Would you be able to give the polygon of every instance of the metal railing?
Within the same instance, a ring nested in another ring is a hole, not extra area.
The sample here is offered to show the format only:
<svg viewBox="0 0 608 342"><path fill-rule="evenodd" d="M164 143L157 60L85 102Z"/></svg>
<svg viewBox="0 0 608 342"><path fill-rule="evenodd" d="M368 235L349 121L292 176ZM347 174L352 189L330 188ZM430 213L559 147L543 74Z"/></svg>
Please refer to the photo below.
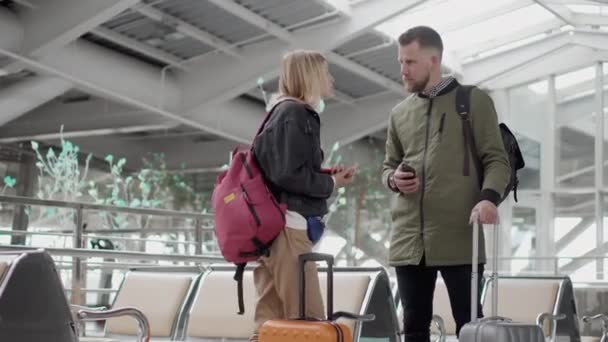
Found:
<svg viewBox="0 0 608 342"><path fill-rule="evenodd" d="M0 246L0 250L15 250L38 249L42 248L54 257L71 257L71 287L66 287L71 293L71 303L80 306L84 301L83 281L85 274L86 259L95 258L147 261L187 262L198 263L211 263L224 262L224 259L216 255L203 256L204 233L212 231L212 227L204 227L203 222L211 219L213 215L161 209L124 207L67 201L47 200L25 197L0 195L0 203L18 206L34 206L71 209L75 211L74 228L70 230L64 227L60 230L38 232L0 229L0 234L28 236L44 235L71 238L73 248L48 248L40 246ZM100 238L99 235L114 234L147 233L177 233L175 232L194 233L194 241L170 241L128 237L112 236L111 239L122 241L151 242L159 242L178 245L190 246L194 245L195 255L152 253L128 251L101 250L86 249L86 238ZM91 211L140 215L173 218L189 219L193 220L194 228L175 228L93 229L87 228L85 233L84 211ZM99 266L115 269L113 262L98 263Z"/></svg>
<svg viewBox="0 0 608 342"><path fill-rule="evenodd" d="M584 255L582 256L532 256L516 257L510 256L498 257L499 264L503 265L498 269L499 273L511 272L511 265L505 266L505 263L509 263L515 261L522 261L528 264L518 273L525 274L534 274L548 276L559 276L570 275L577 270L589 263L593 262L608 261L608 255ZM606 270L595 270L597 280L607 279L608 275ZM488 263L493 259L490 255L487 258ZM564 265L559 264L564 261L569 263ZM572 263L581 263L580 266Z"/></svg>

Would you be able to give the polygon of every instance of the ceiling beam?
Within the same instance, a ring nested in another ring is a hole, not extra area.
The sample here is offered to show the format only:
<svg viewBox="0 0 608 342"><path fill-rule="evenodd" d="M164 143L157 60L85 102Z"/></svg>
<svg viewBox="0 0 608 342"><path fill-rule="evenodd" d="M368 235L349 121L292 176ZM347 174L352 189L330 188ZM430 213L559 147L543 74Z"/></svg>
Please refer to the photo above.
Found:
<svg viewBox="0 0 608 342"><path fill-rule="evenodd" d="M219 119L208 122L188 119L179 112L178 108L181 103L181 91L172 74L167 74L165 81L161 85L161 70L132 58L81 39L53 51L42 57L35 59L0 48L0 56L5 56L17 61L38 74L61 78L85 92L141 109L148 113L163 116L174 125L183 124L238 142L249 143L254 130L240 126L242 121L249 122L251 127L259 125L259 115L264 112L262 107L258 112L250 102L246 105L218 106L213 107L219 113L228 113L242 119L233 121Z"/></svg>
<svg viewBox="0 0 608 342"><path fill-rule="evenodd" d="M178 86L171 77L167 77L163 88L161 85L160 69L143 63L135 59L83 40L79 40L37 60L41 65L30 65L32 69L44 69L39 71L45 73L44 67L49 68L48 72L56 72L71 79L83 89L93 94L102 94L106 97L125 102L132 100L154 107L174 109L178 106L180 96Z"/></svg>
<svg viewBox="0 0 608 342"><path fill-rule="evenodd" d="M175 28L179 32L205 44L213 47L231 56L240 58L241 56L237 49L230 43L178 18L155 8L148 6L139 6L134 9L139 13L156 21L166 24Z"/></svg>
<svg viewBox="0 0 608 342"><path fill-rule="evenodd" d="M552 2L547 0L534 0L534 2L553 14L556 17L565 23L574 26L575 22L573 12L568 9L564 4Z"/></svg>
<svg viewBox="0 0 608 342"><path fill-rule="evenodd" d="M0 53L20 60L32 70L44 74L52 75L65 79L86 92L127 104L157 114L164 116L177 124L183 124L235 141L249 143L251 137L232 133L233 131L242 132L250 129L243 129L238 121L232 121L227 125L220 119L209 122L203 122L185 117L175 109L180 102L180 92L172 77L168 77L165 84L161 87L160 76L160 70L128 57L88 42L79 40L37 61L0 49ZM223 111L224 107L217 106L213 108L220 113L235 113L229 110ZM251 105L238 107L248 113L253 112Z"/></svg>
<svg viewBox="0 0 608 342"><path fill-rule="evenodd" d="M263 17L253 12L232 0L209 0L207 1L222 9L255 26L264 30L270 34L284 41L288 41L293 38L290 32L282 27Z"/></svg>
<svg viewBox="0 0 608 342"><path fill-rule="evenodd" d="M19 14L24 30L24 37L21 52L26 55L38 57L42 56L54 49L60 48L77 39L84 34L139 2L139 0L58 0L50 1L46 0L36 2L36 9L24 11Z"/></svg>
<svg viewBox="0 0 608 342"><path fill-rule="evenodd" d="M0 48L12 51L16 51L20 49L22 43L23 35L23 28L20 24L19 18L15 14L4 7L0 7Z"/></svg>
<svg viewBox="0 0 608 342"><path fill-rule="evenodd" d="M351 105L353 105L355 103L356 99L351 96L340 91L336 89L334 89L334 99L344 104Z"/></svg>
<svg viewBox="0 0 608 342"><path fill-rule="evenodd" d="M570 102L567 100L580 94L586 92L590 92L588 91L594 92L594 79L590 79L583 82L572 85L562 89L557 89L557 98L561 100L557 101L558 105L560 104Z"/></svg>
<svg viewBox="0 0 608 342"><path fill-rule="evenodd" d="M570 35L573 43L579 45L588 47L599 50L608 50L608 32L595 29L576 29L578 30L571 31Z"/></svg>
<svg viewBox="0 0 608 342"><path fill-rule="evenodd" d="M404 96L400 96L393 93L384 93L376 96L369 97L362 101L357 101L353 107L342 105L338 105L332 108L332 111L322 115L323 128L322 133L322 144L327 148L338 142L342 145L347 145L361 138L386 128L391 110L400 102L404 99Z"/></svg>
<svg viewBox="0 0 608 342"><path fill-rule="evenodd" d="M353 8L351 18L292 33L296 45L275 40L260 43L243 48L243 56L247 63L237 64L220 56L209 56L198 63L191 64L188 73L181 73L180 78L184 91L184 106L182 111L190 118L196 118L202 122L215 122L219 113L210 110L213 104L224 102L242 94L255 87L259 76L269 80L277 75L281 55L287 50L296 48L305 49L313 49L326 52L331 50L383 21L393 17L423 2L419 0L415 1L393 0L379 0L362 3Z"/></svg>
<svg viewBox="0 0 608 342"><path fill-rule="evenodd" d="M38 5L36 5L30 2L32 0L12 0L13 2L25 7L29 8L30 9L34 9L38 8Z"/></svg>
<svg viewBox="0 0 608 342"><path fill-rule="evenodd" d="M72 88L72 84L58 77L33 76L20 81L1 90L0 91L0 126L2 126L26 113L31 110L60 95Z"/></svg>
<svg viewBox="0 0 608 342"><path fill-rule="evenodd" d="M542 58L529 61L496 78L488 80L482 84L492 89L502 89L521 86L545 79L552 74L559 75L585 67L590 65L596 61L596 57L594 53L590 48L579 46L568 45L556 51L544 56Z"/></svg>
<svg viewBox="0 0 608 342"><path fill-rule="evenodd" d="M170 127L175 124L163 116L112 101L99 98L65 103L61 98L51 101L33 110L0 128L0 142L9 142L29 140L34 136L39 136L38 140L44 140L59 139L61 127L66 135L75 136L80 136L85 132L92 132L117 131L129 127L129 132L133 132L135 127L150 129L161 127Z"/></svg>
<svg viewBox="0 0 608 342"><path fill-rule="evenodd" d="M285 42L297 45L298 43L292 33L280 26L265 18L230 0L209 0L210 2L219 7L249 23L268 32L272 35ZM403 87L398 83L363 66L349 59L329 51L326 55L331 62L371 81L400 94L403 92Z"/></svg>
<svg viewBox="0 0 608 342"><path fill-rule="evenodd" d="M478 23L504 15L528 6L531 4L528 0L513 0L515 1L510 1L501 6L480 13L473 16L467 16L459 19L459 20L435 27L440 32L445 33L459 30Z"/></svg>
<svg viewBox="0 0 608 342"><path fill-rule="evenodd" d="M454 52L461 59L463 59L478 55L478 54L513 44L519 41L527 39L536 35L554 31L560 29L558 28L564 24L558 19L553 18L553 19L533 25L527 27L521 30L486 41L464 45Z"/></svg>
<svg viewBox="0 0 608 342"><path fill-rule="evenodd" d="M545 58L549 55L553 54L562 49L570 43L570 37L565 33L559 33L548 37L543 40L528 44L515 49L503 52L465 64L463 73L466 81L465 82L471 84L479 84L493 79L508 73L530 62Z"/></svg>
<svg viewBox="0 0 608 342"><path fill-rule="evenodd" d="M556 122L557 126L569 126L586 119L590 124L592 123L590 119L592 113L597 111L597 106L595 105L594 98L595 95L593 91L589 96L581 97L575 100L569 101L565 103L558 104ZM604 91L604 101L608 101L608 92ZM590 134L594 135L591 130Z"/></svg>
<svg viewBox="0 0 608 342"><path fill-rule="evenodd" d="M145 124L147 125L127 126L108 128L88 129L76 131L69 131L61 133L38 134L36 135L0 138L0 143L12 143L28 141L47 141L59 139L63 137L64 139L87 138L102 136L107 137L118 134L122 134L153 131L167 129L171 126L163 125L157 125Z"/></svg>
<svg viewBox="0 0 608 342"><path fill-rule="evenodd" d="M580 13L573 13L574 22L578 25L599 26L608 26L608 17L605 15L590 14Z"/></svg>
<svg viewBox="0 0 608 342"><path fill-rule="evenodd" d="M352 8L349 0L315 0L319 3L323 5L327 5L328 2L336 11L338 11L342 16L346 16L346 17L350 16L352 12Z"/></svg>
<svg viewBox="0 0 608 342"><path fill-rule="evenodd" d="M341 56L334 52L327 52L326 55L331 62L336 64L353 73L363 77L368 80L380 85L397 94L404 94L404 87L400 84L367 68L347 58Z"/></svg>
<svg viewBox="0 0 608 342"><path fill-rule="evenodd" d="M181 65L182 60L178 57L157 48L151 46L140 41L136 40L112 30L100 26L92 31L93 34L111 42L151 57L157 60L176 67L179 68L183 68Z"/></svg>

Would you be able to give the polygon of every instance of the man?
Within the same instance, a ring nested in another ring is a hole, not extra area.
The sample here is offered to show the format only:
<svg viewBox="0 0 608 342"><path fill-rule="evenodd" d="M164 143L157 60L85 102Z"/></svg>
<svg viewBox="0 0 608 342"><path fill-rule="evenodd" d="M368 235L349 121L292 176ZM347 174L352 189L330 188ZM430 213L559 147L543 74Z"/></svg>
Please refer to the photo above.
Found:
<svg viewBox="0 0 608 342"><path fill-rule="evenodd" d="M383 173L383 183L398 195L392 209L393 224L389 254L389 263L396 268L399 290L404 310L405 342L429 341L429 329L432 317L432 302L438 270L447 287L458 334L461 327L470 320L470 290L472 247L472 229L469 221L473 212L478 213L482 223L488 224L497 222L497 206L510 178L510 168L501 138L495 110L491 98L481 90L473 88L470 99L470 114L483 176L481 185L472 158L465 158L466 145L464 141L463 126L455 104L458 82L451 77L442 78L440 69L443 49L442 40L438 33L429 27L415 27L399 36L399 57L402 79L410 95L393 109L390 116ZM482 232L480 242L480 275L485 261Z"/></svg>

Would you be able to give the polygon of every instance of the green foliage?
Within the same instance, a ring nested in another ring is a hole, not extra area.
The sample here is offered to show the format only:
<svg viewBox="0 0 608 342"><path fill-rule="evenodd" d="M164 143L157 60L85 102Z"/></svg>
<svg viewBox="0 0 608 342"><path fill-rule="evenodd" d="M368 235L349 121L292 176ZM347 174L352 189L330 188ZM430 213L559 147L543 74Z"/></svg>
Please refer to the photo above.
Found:
<svg viewBox="0 0 608 342"><path fill-rule="evenodd" d="M37 197L41 199L49 199L67 201L92 201L97 204L121 207L144 208L155 208L207 212L211 193L197 193L192 186L194 176L185 176L167 170L163 154L153 154L150 159L143 158L144 168L132 174L124 170L127 160L109 154L104 158L108 167L109 177L101 181L87 179L91 154L86 157L84 166L79 165L79 147L64 139L61 134L61 150L55 151L52 147L42 151L39 143L32 141L31 145L37 156L36 166L39 172ZM106 228L125 228L133 221L138 227L145 228L149 221L147 217L139 215L99 212L104 219ZM41 211L41 217L59 217L61 224L74 222L74 211L69 209L47 208ZM7 176L4 180L4 189L15 186L16 180Z"/></svg>
<svg viewBox="0 0 608 342"><path fill-rule="evenodd" d="M326 219L327 225L341 236L346 238L350 247L356 247L369 253L371 249L384 252L384 247L378 248L381 241L373 240L369 233L373 231L389 233L391 224L390 209L390 197L381 182L382 165L384 157L383 146L381 142L370 140L358 143L361 148L354 150L352 144L344 147L334 144L325 166L332 166L338 164L343 164L347 166L358 163L359 167L352 184L339 190L330 200L330 212ZM346 249L354 252L353 248ZM375 258L381 255L374 255Z"/></svg>
<svg viewBox="0 0 608 342"><path fill-rule="evenodd" d="M109 182L98 184L94 182L89 182L88 194L94 199L95 203L120 207L145 208L155 208L203 212L208 201L204 200L211 195L196 193L191 185L192 179L167 170L163 154L152 154L150 159L144 157L143 161L145 167L134 174L127 176L123 169L126 161L123 157L115 163L112 155L106 156L105 160L108 164L111 176ZM125 228L129 222L129 218L135 215L103 213L111 228ZM136 215L137 223L139 227L145 228L149 222L148 217ZM181 168L186 168L184 163Z"/></svg>
<svg viewBox="0 0 608 342"><path fill-rule="evenodd" d="M61 128L61 149L56 152L52 147L43 152L36 141L31 141L31 146L36 154L36 166L39 172L37 197L41 199L48 199L66 201L74 201L81 198L92 155L90 153L86 158L84 167L81 171L79 160L79 148L63 138L63 125ZM63 224L74 221L75 214L73 210L67 209L46 208L39 213L41 217L48 217L59 216L59 220Z"/></svg>

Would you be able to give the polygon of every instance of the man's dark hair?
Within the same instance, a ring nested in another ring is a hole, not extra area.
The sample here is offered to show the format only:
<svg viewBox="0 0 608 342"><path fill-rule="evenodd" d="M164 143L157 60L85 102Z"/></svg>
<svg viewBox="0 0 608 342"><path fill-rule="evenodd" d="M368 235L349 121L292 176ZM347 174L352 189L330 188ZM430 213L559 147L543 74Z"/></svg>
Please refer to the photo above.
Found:
<svg viewBox="0 0 608 342"><path fill-rule="evenodd" d="M429 47L437 49L440 53L441 57L443 50L443 45L441 37L438 32L431 28L426 26L418 26L409 29L405 32L399 36L398 41L401 46L405 46L417 41L420 47L427 48Z"/></svg>

